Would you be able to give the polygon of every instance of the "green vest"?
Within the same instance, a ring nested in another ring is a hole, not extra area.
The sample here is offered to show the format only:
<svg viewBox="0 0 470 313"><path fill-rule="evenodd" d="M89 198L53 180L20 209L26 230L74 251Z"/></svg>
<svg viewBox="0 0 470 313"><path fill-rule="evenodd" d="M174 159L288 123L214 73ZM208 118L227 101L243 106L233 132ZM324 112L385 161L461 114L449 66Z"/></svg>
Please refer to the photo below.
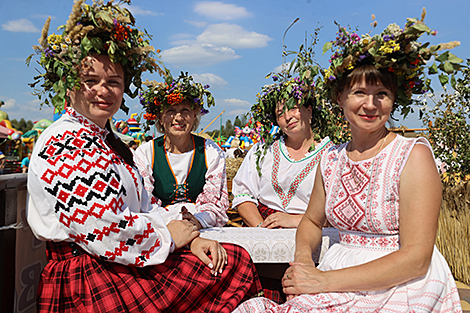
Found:
<svg viewBox="0 0 470 313"><path fill-rule="evenodd" d="M177 182L167 158L164 143L164 135L154 140L153 174L154 182L154 187L153 194L162 201L162 205L165 207L169 205L181 202L188 202L195 203L197 197L203 190L205 182L205 175L207 171L205 152L205 141L202 137L191 135L195 147L190 167L185 182Z"/></svg>

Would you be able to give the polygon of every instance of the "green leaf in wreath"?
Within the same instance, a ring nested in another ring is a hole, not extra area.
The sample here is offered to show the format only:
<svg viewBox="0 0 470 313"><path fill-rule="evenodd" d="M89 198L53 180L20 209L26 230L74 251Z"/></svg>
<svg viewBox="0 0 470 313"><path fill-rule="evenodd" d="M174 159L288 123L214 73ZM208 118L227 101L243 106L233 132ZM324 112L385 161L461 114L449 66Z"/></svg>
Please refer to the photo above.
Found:
<svg viewBox="0 0 470 313"><path fill-rule="evenodd" d="M330 41L328 42L326 42L323 46L323 54L324 54L331 49L332 46L332 42Z"/></svg>
<svg viewBox="0 0 470 313"><path fill-rule="evenodd" d="M443 53L437 57L436 56L436 60L440 62L444 62L444 61L448 60L449 54L449 52L447 51Z"/></svg>
<svg viewBox="0 0 470 313"><path fill-rule="evenodd" d="M442 86L443 86L448 83L449 79L447 75L443 74L440 74L439 76L439 80Z"/></svg>
<svg viewBox="0 0 470 313"><path fill-rule="evenodd" d="M431 67L429 67L429 71L428 72L430 75L435 74L439 73L438 72L438 68L436 64L437 63L433 63Z"/></svg>

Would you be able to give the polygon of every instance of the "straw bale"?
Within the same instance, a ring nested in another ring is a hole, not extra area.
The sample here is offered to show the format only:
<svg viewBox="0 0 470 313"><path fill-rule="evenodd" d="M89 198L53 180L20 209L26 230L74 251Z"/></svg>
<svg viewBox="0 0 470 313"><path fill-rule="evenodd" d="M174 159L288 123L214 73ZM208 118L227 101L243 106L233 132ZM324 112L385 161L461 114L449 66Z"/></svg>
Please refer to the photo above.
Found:
<svg viewBox="0 0 470 313"><path fill-rule="evenodd" d="M470 284L470 182L466 181L453 186L447 183L443 183L443 196L436 240L436 245L447 261L456 280L466 284Z"/></svg>
<svg viewBox="0 0 470 313"><path fill-rule="evenodd" d="M228 180L232 180L235 176L244 159L245 158L226 158L226 170L227 178Z"/></svg>

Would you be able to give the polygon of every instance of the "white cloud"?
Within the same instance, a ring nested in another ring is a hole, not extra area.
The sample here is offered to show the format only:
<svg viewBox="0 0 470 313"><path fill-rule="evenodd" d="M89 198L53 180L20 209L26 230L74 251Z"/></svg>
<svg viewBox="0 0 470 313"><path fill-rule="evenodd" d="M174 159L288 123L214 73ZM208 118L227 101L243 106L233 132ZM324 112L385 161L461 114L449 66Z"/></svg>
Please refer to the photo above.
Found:
<svg viewBox="0 0 470 313"><path fill-rule="evenodd" d="M15 99L11 99L5 100L5 105L1 109L8 113L10 121L14 119L19 120L23 118L26 120L30 120L34 122L46 118L52 120L53 116L54 108L46 106L40 107L40 101L37 99L32 100L25 103L18 103Z"/></svg>
<svg viewBox="0 0 470 313"><path fill-rule="evenodd" d="M1 110L6 112L11 110L14 109L17 104L15 99L9 99L4 101L4 105L1 108Z"/></svg>
<svg viewBox="0 0 470 313"><path fill-rule="evenodd" d="M208 26L203 33L197 36L197 41L201 43L207 43L222 46L227 46L233 48L258 48L267 46L268 41L272 40L269 36L253 32L247 31L240 26L235 24L222 23L218 24L213 24Z"/></svg>
<svg viewBox="0 0 470 313"><path fill-rule="evenodd" d="M229 83L222 78L221 77L211 73L204 73L202 74L194 74L192 75L195 81L199 82L204 85L210 85L211 89L214 88L221 88L227 85Z"/></svg>
<svg viewBox="0 0 470 313"><path fill-rule="evenodd" d="M221 2L215 1L202 1L197 4L195 8L195 12L201 15L211 18L219 20L231 20L249 17L253 14L249 12L243 7L237 6L233 4L226 4Z"/></svg>
<svg viewBox="0 0 470 313"><path fill-rule="evenodd" d="M251 103L247 102L249 101L233 98L229 98L231 99L218 99L217 101L217 105L235 107L239 108L242 107L246 107L248 110L251 106Z"/></svg>
<svg viewBox="0 0 470 313"><path fill-rule="evenodd" d="M208 24L206 22L198 21L184 20L184 22L188 24L199 28L204 27Z"/></svg>
<svg viewBox="0 0 470 313"><path fill-rule="evenodd" d="M7 31L14 32L23 32L36 33L41 31L30 21L26 19L18 19L20 20L16 20L8 21L2 25L2 29Z"/></svg>
<svg viewBox="0 0 470 313"><path fill-rule="evenodd" d="M171 44L175 46L190 45L196 44L197 43L192 34L180 33L172 36L171 37Z"/></svg>
<svg viewBox="0 0 470 313"><path fill-rule="evenodd" d="M241 109L233 110L227 112L227 115L234 116L238 116L246 114L249 110L249 109L248 107L245 111L245 109Z"/></svg>
<svg viewBox="0 0 470 313"><path fill-rule="evenodd" d="M162 60L166 63L200 65L211 65L240 58L233 49L226 47L220 47L210 44L195 44L191 45L185 45L176 47L162 51L161 54Z"/></svg>
<svg viewBox="0 0 470 313"><path fill-rule="evenodd" d="M123 5L123 7L127 8L132 14L133 15L140 15L155 16L159 16L163 15L163 13L159 13L143 9L137 6L133 6Z"/></svg>

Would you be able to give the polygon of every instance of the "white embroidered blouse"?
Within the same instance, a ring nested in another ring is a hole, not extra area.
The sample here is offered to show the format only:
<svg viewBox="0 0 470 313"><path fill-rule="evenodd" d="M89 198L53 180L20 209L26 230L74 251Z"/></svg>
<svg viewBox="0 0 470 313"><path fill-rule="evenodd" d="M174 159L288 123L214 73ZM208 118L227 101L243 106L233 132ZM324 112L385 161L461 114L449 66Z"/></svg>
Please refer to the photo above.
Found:
<svg viewBox="0 0 470 313"><path fill-rule="evenodd" d="M162 210L151 193L144 189L142 178L137 170L126 163L105 141L108 131L101 128L69 107L66 113L42 133L35 146L33 151L28 174L28 194L27 219L33 233L41 240L74 242L94 256L125 265L142 266L161 264L174 249L171 236L161 215Z"/></svg>
<svg viewBox="0 0 470 313"><path fill-rule="evenodd" d="M215 227L222 227L228 222L227 211L229 207L229 202L227 188L226 172L224 152L211 140L205 139L205 148L207 171L205 175L205 184L202 191L196 199L196 203L179 203L167 206L166 211L163 215L166 221L175 220L181 220L182 216L180 212L183 205L195 216L204 228ZM153 167L154 142L152 140L140 146L136 151L134 155L134 161L144 179L144 183L145 189L152 193L154 188ZM178 182L184 182L186 178L191 159L192 154L194 150L187 153L177 154L167 153L170 164ZM161 204L160 199L157 203Z"/></svg>
<svg viewBox="0 0 470 313"><path fill-rule="evenodd" d="M289 157L285 144L282 138L274 142L268 149L264 159L260 162L261 172L261 178L259 175L256 166L256 161L257 157L254 152L260 148L259 144L255 145L248 153L233 180L232 187L232 191L234 198L232 206L235 207L244 202L249 201L257 205L261 203L272 209L292 214L301 214L305 213L310 197L315 179L317 166L324 151L334 144L330 140L327 136L321 142L314 151L308 152L303 159L296 161Z"/></svg>

